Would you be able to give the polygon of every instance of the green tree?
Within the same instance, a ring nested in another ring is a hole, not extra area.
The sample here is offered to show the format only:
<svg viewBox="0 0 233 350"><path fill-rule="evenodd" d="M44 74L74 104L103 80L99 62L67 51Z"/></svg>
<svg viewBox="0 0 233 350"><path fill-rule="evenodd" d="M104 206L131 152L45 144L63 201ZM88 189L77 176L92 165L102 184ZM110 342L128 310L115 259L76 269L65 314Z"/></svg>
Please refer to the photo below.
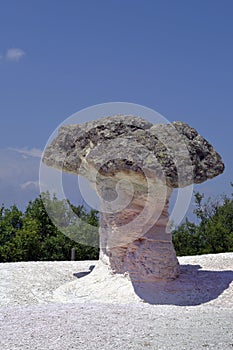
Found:
<svg viewBox="0 0 233 350"><path fill-rule="evenodd" d="M9 253L7 248L5 247L8 245L10 246L12 241L14 238L16 234L21 228L22 226L23 214L16 206L16 205L11 206L9 209L4 207L4 205L2 205L0 212L0 261L4 261L2 262L8 261L9 257Z"/></svg>
<svg viewBox="0 0 233 350"><path fill-rule="evenodd" d="M89 212L82 206L73 206L63 200L59 200L54 196L52 199L48 193L44 193L34 200L29 202L24 213L23 213L14 206L7 210L3 205L0 210L0 262L43 260L70 260L71 247L76 249L76 260L98 259L98 235L96 235L98 223L98 212L93 210ZM95 237L95 243L93 248L93 237ZM87 245L89 241L90 246Z"/></svg>
<svg viewBox="0 0 233 350"><path fill-rule="evenodd" d="M215 253L227 252L233 251L233 200L225 197L223 204L221 206L217 207L213 215L209 219L206 225L205 236L206 246L206 250Z"/></svg>
<svg viewBox="0 0 233 350"><path fill-rule="evenodd" d="M195 224L186 219L185 223L181 224L178 228L173 231L173 242L177 255L192 255L227 252L233 251L233 196L230 198L226 196L222 196L220 200L214 200L209 198L204 202L204 195L197 192L195 195L195 208L194 213L196 216L197 224Z"/></svg>

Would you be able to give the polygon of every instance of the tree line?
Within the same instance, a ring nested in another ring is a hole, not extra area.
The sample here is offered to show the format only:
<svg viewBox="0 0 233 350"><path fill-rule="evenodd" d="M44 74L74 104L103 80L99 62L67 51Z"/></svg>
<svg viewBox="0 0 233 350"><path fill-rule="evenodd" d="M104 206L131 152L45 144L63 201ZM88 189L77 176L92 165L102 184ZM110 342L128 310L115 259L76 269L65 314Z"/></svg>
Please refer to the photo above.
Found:
<svg viewBox="0 0 233 350"><path fill-rule="evenodd" d="M68 217L70 212L67 209L65 201L59 200L55 197L51 198L48 194L44 194L44 197L40 196L34 200L29 202L24 212L18 209L16 205L6 208L3 204L0 210L0 262L37 261L51 261L70 260L71 256L71 249L75 247L76 255L76 260L91 260L98 259L99 254L97 244L95 244L95 247L84 244L88 237L84 237L89 227L98 227L98 213L95 209L88 212L83 206L74 206L70 204L73 214L80 219L81 225L76 222L71 222L72 216ZM56 213L53 222L47 213L52 210ZM58 225L53 225L57 218L59 221ZM58 227L63 227L62 233ZM68 226L65 221L70 221Z"/></svg>
<svg viewBox="0 0 233 350"><path fill-rule="evenodd" d="M35 261L49 261L70 260L71 254L71 249L75 247L76 255L76 260L93 260L98 259L99 254L98 243L98 212L94 210L87 211L82 205L76 207L69 202L69 210L66 202L55 197L51 198L48 193L29 202L24 211L19 210L16 205L6 208L3 204L0 209L0 262ZM233 252L233 193L230 197L225 195L218 201L210 198L205 200L204 195L197 192L195 195L195 223L187 219L179 227L173 230L173 243L178 256L207 254L212 253ZM53 212L53 222L50 218L48 212Z"/></svg>
<svg viewBox="0 0 233 350"><path fill-rule="evenodd" d="M212 253L214 254L228 252L233 252L233 193L230 197L223 194L219 199L216 200L209 198L205 200L204 195L197 192L195 194L195 207L194 211L195 217L195 223L186 218L185 222L178 227L177 229L173 230L173 242L177 256L209 254ZM232 182L230 186L233 186Z"/></svg>

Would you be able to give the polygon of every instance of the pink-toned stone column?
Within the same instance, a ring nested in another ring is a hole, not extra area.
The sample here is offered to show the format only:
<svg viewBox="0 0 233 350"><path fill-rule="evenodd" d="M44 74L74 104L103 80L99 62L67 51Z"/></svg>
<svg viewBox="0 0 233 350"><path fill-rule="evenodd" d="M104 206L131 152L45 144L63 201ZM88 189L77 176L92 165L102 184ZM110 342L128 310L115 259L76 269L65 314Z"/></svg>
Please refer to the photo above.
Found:
<svg viewBox="0 0 233 350"><path fill-rule="evenodd" d="M100 260L105 264L107 264L113 273L128 274L132 282L150 282L174 279L179 275L179 265L173 245L171 235L168 231L168 226L169 222L168 211L169 198L173 189L154 181L153 186L157 186L154 190L153 196L148 196L148 190L144 179L137 179L137 184L140 180L142 186L136 190L129 204L122 210L111 212L108 211L108 202L102 203L102 208L100 222ZM104 191L104 186L102 186L102 194L106 199L107 195ZM125 187L123 191L127 198L127 190ZM132 182L135 182L135 175L132 175Z"/></svg>

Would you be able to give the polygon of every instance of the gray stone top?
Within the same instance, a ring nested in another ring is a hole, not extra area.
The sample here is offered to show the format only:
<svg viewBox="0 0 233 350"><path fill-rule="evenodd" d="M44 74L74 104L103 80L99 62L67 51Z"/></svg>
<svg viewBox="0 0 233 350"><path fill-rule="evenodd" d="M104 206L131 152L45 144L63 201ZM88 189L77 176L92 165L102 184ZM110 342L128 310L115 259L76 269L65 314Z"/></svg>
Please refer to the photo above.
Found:
<svg viewBox="0 0 233 350"><path fill-rule="evenodd" d="M152 124L138 116L119 115L99 119L81 124L64 125L58 130L58 134L45 151L43 157L43 162L49 166L71 173L80 174L91 180L91 174L94 169L104 176L113 176L118 172L148 173L145 175L163 177L170 188L183 187L195 183L201 183L224 172L224 165L220 156L214 149L211 144L198 134L196 130L185 123L179 121L168 124Z"/></svg>

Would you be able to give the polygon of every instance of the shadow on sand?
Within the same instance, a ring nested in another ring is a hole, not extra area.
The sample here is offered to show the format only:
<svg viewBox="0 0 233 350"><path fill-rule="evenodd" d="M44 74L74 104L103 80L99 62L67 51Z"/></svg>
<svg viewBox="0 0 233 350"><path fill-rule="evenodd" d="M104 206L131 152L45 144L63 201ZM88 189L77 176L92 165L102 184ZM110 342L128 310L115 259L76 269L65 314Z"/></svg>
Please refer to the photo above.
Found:
<svg viewBox="0 0 233 350"><path fill-rule="evenodd" d="M194 265L189 264L180 266L180 276L176 279L171 281L163 282L139 283L134 283L132 282L134 290L138 297L143 301L150 304L159 305L194 306L209 302L219 297L230 285L233 280L233 270L227 271L214 271L202 270L201 265ZM90 274L96 266L91 264L88 271L78 272L73 274L75 277L80 278L84 277Z"/></svg>
<svg viewBox="0 0 233 350"><path fill-rule="evenodd" d="M141 299L150 304L165 305L194 306L205 303L215 299L225 291L233 280L233 271L212 271L202 270L200 265L188 265L180 265L181 271L180 276L175 280L166 282L140 283L133 283L135 292Z"/></svg>
<svg viewBox="0 0 233 350"><path fill-rule="evenodd" d="M90 267L89 265L89 271L79 272L73 274L73 276L78 277L76 278L81 278L86 276L92 272L95 267L95 265L91 265Z"/></svg>

